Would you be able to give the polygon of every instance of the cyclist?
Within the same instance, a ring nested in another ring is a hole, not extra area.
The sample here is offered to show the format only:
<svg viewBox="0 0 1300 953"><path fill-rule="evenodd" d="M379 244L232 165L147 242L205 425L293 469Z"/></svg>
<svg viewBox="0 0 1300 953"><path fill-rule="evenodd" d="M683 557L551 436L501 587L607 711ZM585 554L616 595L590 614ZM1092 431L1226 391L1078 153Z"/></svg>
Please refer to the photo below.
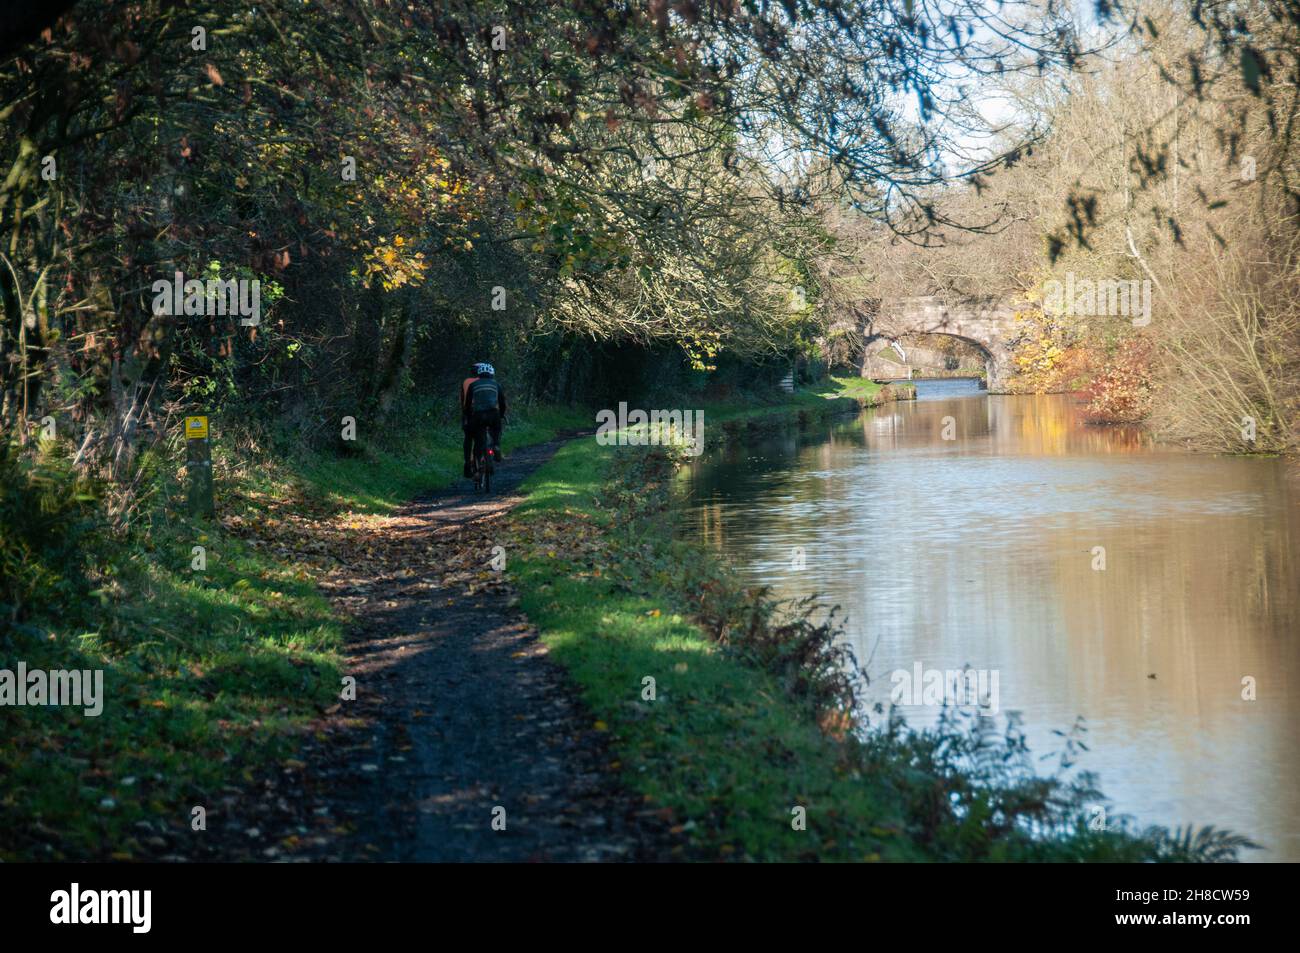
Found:
<svg viewBox="0 0 1300 953"><path fill-rule="evenodd" d="M498 460L504 461L505 457L500 447L502 425L505 419L507 407L504 391L495 377L495 371L491 363L479 362L473 366L473 377L466 378L462 383L460 401L462 415L464 470L464 477L471 477L471 452L478 450L473 445L478 433L485 428L491 433Z"/></svg>

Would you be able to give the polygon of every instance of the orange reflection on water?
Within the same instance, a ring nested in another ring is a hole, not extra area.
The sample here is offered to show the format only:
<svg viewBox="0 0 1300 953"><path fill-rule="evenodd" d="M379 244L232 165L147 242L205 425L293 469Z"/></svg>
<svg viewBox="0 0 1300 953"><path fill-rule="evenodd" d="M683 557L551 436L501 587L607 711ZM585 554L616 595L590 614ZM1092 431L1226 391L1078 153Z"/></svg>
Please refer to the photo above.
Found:
<svg viewBox="0 0 1300 953"><path fill-rule="evenodd" d="M1022 710L1032 749L1044 753L1060 746L1052 729L1066 729L1082 714L1090 728L1082 767L1096 771L1116 808L1153 824L1212 823L1252 835L1268 845L1267 859L1300 859L1300 480L1280 461L1194 455L1157 447L1137 428L1088 426L1070 397L954 396L891 404L819 433L793 431L712 455L694 466L684 515L693 532L733 557L754 583L769 584L788 597L820 592L850 615L847 635L887 701L890 671L915 665L1000 671L1001 710ZM936 712L906 711L909 720L925 724ZM795 546L805 554L807 569L792 568ZM1242 698L1253 683L1255 700Z"/></svg>

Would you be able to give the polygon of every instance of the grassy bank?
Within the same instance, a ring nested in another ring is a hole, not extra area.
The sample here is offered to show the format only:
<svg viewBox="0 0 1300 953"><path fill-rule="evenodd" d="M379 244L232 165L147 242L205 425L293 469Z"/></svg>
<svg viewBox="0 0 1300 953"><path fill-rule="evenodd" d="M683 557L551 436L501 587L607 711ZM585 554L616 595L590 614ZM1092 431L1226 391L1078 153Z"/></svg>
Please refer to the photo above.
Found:
<svg viewBox="0 0 1300 953"><path fill-rule="evenodd" d="M706 420L718 422L758 419L769 416L787 416L792 412L803 410L818 412L855 410L857 400L872 400L880 393L882 386L868 380L857 378L830 378L825 382L787 394L776 389L758 399L754 397L738 398L704 404Z"/></svg>
<svg viewBox="0 0 1300 953"><path fill-rule="evenodd" d="M103 672L103 712L87 717L81 708L0 707L0 774L4 779L0 813L0 859L123 859L187 851L183 839L196 806L213 813L225 787L287 752L284 743L294 727L334 700L339 686L338 653L343 633L305 568L215 526L195 525L174 515L146 530L100 542L106 553L95 569L95 591L57 616L33 619L0 641L0 668L57 669L97 670Z"/></svg>
<svg viewBox="0 0 1300 953"><path fill-rule="evenodd" d="M908 384L882 385L862 377L831 377L820 383L800 389L790 395L776 390L759 398L750 397L706 404L704 408L706 422L727 424L746 423L767 419L786 420L793 416L821 416L831 413L851 412L863 407L876 406L887 401L914 396L914 387Z"/></svg>
<svg viewBox="0 0 1300 953"><path fill-rule="evenodd" d="M604 447L585 439L567 445L525 485L531 496L514 516L515 551L509 564L526 612L583 692L599 729L609 731L624 781L670 815L706 857L763 860L1124 860L1225 859L1241 844L1229 837L1181 838L1160 830L1135 831L1112 819L1109 832L1091 830L1088 808L1103 801L1086 779L1035 778L1028 754L1010 737L958 722L919 734L884 716L872 726L852 719L843 702L853 692L835 647L834 625L815 615L783 614L764 593L744 590L709 551L672 535L669 487L673 461L658 448ZM787 409L795 414L808 403L804 394Z"/></svg>
<svg viewBox="0 0 1300 953"><path fill-rule="evenodd" d="M89 586L78 590L53 567L40 586L69 586L49 607L0 633L0 668L102 670L103 711L88 717L82 708L0 706L0 860L190 855L196 845L190 830L192 807L209 810L263 769L292 755L295 736L338 700L344 625L314 586L330 563L312 528L391 511L421 491L446 484L460 476L460 429L429 407L405 407L382 444L363 445L347 456L316 452L270 436L229 432L214 419L218 520L198 523L185 517L180 474L157 461L183 457L179 445L168 446L149 467L148 503L125 532L110 533L99 508L85 507L82 518L93 523L76 545L92 549ZM589 424L590 415L546 408L517 412L507 431L507 447L550 439L561 429ZM3 504L15 513L39 515L45 487L38 472L30 483L6 479ZM8 555L37 561L49 555L29 549ZM38 541L44 527L33 525L29 534ZM16 496L26 484L30 500Z"/></svg>
<svg viewBox="0 0 1300 953"><path fill-rule="evenodd" d="M385 434L382 441L368 444L363 454L352 456L314 454L297 459L290 475L296 490L324 503L353 512L389 513L423 491L462 479L462 435L459 427L438 409L416 404L393 416L400 420L400 428ZM592 426L592 414L566 408L541 407L516 409L509 415L502 439L505 450L548 441L561 431Z"/></svg>

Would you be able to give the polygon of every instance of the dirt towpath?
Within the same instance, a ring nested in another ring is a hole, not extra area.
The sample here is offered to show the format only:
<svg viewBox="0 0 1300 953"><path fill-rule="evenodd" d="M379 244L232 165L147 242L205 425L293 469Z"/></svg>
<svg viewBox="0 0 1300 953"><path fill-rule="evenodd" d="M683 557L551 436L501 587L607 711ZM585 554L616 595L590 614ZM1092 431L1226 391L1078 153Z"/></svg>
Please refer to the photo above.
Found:
<svg viewBox="0 0 1300 953"><path fill-rule="evenodd" d="M467 483L419 498L394 516L372 519L347 541L365 560L344 565L321 581L322 588L355 622L349 639L347 672L357 679L357 701L343 703L349 726L301 757L312 762L302 779L312 793L305 808L343 837L315 838L335 858L413 861L570 861L663 860L681 857L683 840L669 831L670 821L620 785L611 752L567 677L549 658L535 631L515 607L507 578L489 567L494 545L509 545L501 517L520 500L518 484L552 455L563 440L515 451L498 473L491 496L475 495Z"/></svg>

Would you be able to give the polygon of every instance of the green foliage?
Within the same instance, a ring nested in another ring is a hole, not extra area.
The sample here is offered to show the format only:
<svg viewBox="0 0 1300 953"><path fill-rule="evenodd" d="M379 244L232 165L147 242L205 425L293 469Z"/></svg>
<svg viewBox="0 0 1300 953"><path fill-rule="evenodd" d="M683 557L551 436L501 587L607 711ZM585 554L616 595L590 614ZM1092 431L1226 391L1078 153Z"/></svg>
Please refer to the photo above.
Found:
<svg viewBox="0 0 1300 953"><path fill-rule="evenodd" d="M57 454L52 446L32 460L24 460L13 445L0 441L0 621L16 626L44 612L76 612L91 592L90 574L100 542L95 533L103 529L94 487L72 471L67 460Z"/></svg>
<svg viewBox="0 0 1300 953"><path fill-rule="evenodd" d="M1187 825L1170 830L1161 828L1150 828L1145 835L1154 845L1156 858L1162 862L1181 863L1202 863L1231 862L1237 860L1242 851L1257 848L1256 844L1244 836L1209 826L1198 828Z"/></svg>

